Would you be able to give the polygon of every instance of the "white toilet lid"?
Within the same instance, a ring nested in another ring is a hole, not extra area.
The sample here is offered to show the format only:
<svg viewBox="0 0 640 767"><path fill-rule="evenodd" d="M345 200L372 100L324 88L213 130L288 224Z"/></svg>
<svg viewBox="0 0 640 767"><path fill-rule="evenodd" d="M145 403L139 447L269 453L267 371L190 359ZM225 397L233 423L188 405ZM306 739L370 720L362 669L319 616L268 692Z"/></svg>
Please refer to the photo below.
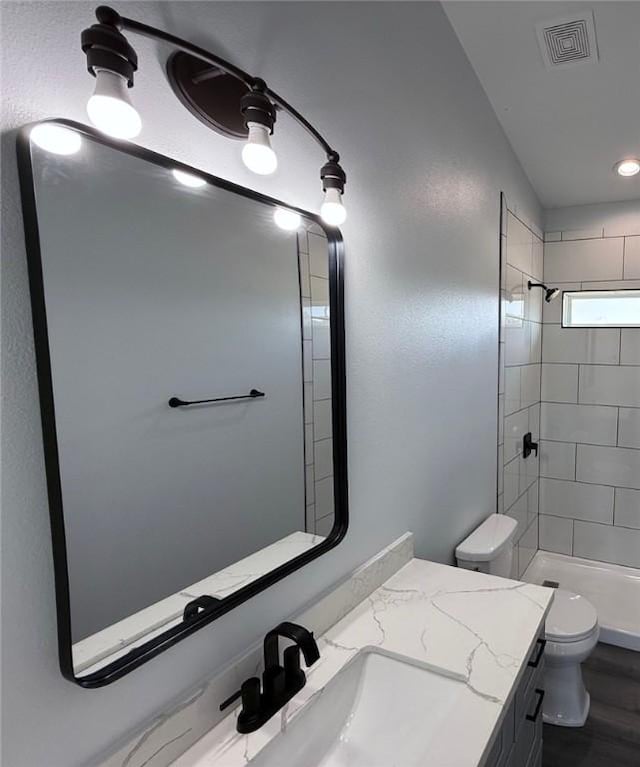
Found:
<svg viewBox="0 0 640 767"><path fill-rule="evenodd" d="M561 589L556 589L553 602L545 623L545 635L548 640L559 642L579 641L589 635L597 627L597 612L591 603L580 595Z"/></svg>

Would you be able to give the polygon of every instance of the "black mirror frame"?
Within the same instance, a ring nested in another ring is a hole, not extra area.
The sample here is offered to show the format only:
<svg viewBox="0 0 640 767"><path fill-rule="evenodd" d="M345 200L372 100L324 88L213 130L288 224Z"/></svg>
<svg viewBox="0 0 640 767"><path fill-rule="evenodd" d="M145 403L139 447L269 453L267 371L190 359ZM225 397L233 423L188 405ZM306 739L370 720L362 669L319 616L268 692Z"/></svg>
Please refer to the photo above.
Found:
<svg viewBox="0 0 640 767"><path fill-rule="evenodd" d="M49 119L26 125L17 132L17 154L29 279L34 337L54 566L59 658L61 672L65 678L85 688L97 688L114 682L218 618L338 545L347 533L348 521L345 343L344 334L344 245L340 230L327 227L317 215L237 185L131 143L111 140L92 128L67 119ZM30 142L30 133L34 125L49 123L67 127L96 142L169 170L178 169L201 176L211 185L273 207L283 207L297 212L323 229L329 245L329 267L334 482L334 525L328 537L320 544L274 569L211 607L169 629L95 672L78 678L73 669L70 599L63 506L42 266Z"/></svg>

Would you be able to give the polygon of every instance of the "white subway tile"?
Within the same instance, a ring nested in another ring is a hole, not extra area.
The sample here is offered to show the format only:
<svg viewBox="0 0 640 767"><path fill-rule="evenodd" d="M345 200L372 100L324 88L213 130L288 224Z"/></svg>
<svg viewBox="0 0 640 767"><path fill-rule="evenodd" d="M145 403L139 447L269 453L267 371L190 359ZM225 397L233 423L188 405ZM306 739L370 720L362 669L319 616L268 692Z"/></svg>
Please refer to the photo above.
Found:
<svg viewBox="0 0 640 767"><path fill-rule="evenodd" d="M313 381L313 371L312 348L312 342L309 340L303 340L303 374L304 382L308 383Z"/></svg>
<svg viewBox="0 0 640 767"><path fill-rule="evenodd" d="M527 407L535 403L540 401L540 379L541 373L539 363L520 367L520 375L521 391L520 393L521 407Z"/></svg>
<svg viewBox="0 0 640 767"><path fill-rule="evenodd" d="M623 488L615 488L615 495L614 525L640 529L640 490L635 490Z"/></svg>
<svg viewBox="0 0 640 767"><path fill-rule="evenodd" d="M619 279L623 279L623 258L624 238L618 238L581 240L546 244L544 258L544 271L545 281L551 282Z"/></svg>
<svg viewBox="0 0 640 767"><path fill-rule="evenodd" d="M505 465L504 470L504 489L503 493L504 499L504 508L507 509L511 507L518 498L519 492L519 457L517 457Z"/></svg>
<svg viewBox="0 0 640 767"><path fill-rule="evenodd" d="M507 263L528 274L531 274L532 268L532 235L528 228L521 223L510 211L507 218Z"/></svg>
<svg viewBox="0 0 640 767"><path fill-rule="evenodd" d="M607 524L613 524L613 510L614 488L600 485L589 485L575 482L544 478L540 480L540 514L547 514L569 518L600 522Z"/></svg>
<svg viewBox="0 0 640 767"><path fill-rule="evenodd" d="M323 278L311 276L311 309L313 318L328 320L330 319L329 310L329 280Z"/></svg>
<svg viewBox="0 0 640 767"><path fill-rule="evenodd" d="M640 407L640 367L619 366L589 365L582 366L580 371L579 402L587 404L617 405L631 407Z"/></svg>
<svg viewBox="0 0 640 767"><path fill-rule="evenodd" d="M520 477L519 486L519 494L522 494L528 491L538 478L539 474L539 457L532 453L525 459L521 453L519 457L519 473Z"/></svg>
<svg viewBox="0 0 640 767"><path fill-rule="evenodd" d="M332 425L331 400L314 401L313 411L314 415L313 419L314 435L314 440L317 441L332 437Z"/></svg>
<svg viewBox="0 0 640 767"><path fill-rule="evenodd" d="M305 464L309 465L313 463L314 450L313 449L313 424L305 424L304 431L305 460Z"/></svg>
<svg viewBox="0 0 640 767"><path fill-rule="evenodd" d="M602 445L616 445L617 430L617 409L613 407L559 403L545 403L541 404L541 433L543 438L563 442L572 442Z"/></svg>
<svg viewBox="0 0 640 767"><path fill-rule="evenodd" d="M518 577L521 577L538 549L538 526L537 521L533 521L529 526L518 542Z"/></svg>
<svg viewBox="0 0 640 767"><path fill-rule="evenodd" d="M541 400L548 402L556 402L577 403L578 399L578 365L572 364L542 364Z"/></svg>
<svg viewBox="0 0 640 767"><path fill-rule="evenodd" d="M624 266L624 279L640 279L640 236L625 237Z"/></svg>
<svg viewBox="0 0 640 767"><path fill-rule="evenodd" d="M314 462L315 480L323 479L333 474L333 439L325 439L314 443Z"/></svg>
<svg viewBox="0 0 640 767"><path fill-rule="evenodd" d="M510 508L505 508L505 514L510 517L516 520L518 524L515 536L516 541L526 532L527 526L527 500L526 495L519 498L516 503L512 504Z"/></svg>
<svg viewBox="0 0 640 767"><path fill-rule="evenodd" d="M598 227L594 227L569 230L562 230L562 241L580 240L589 239L598 239L603 237L603 226Z"/></svg>
<svg viewBox="0 0 640 767"><path fill-rule="evenodd" d="M308 237L310 261L310 275L328 279L328 246L326 238L309 232Z"/></svg>
<svg viewBox="0 0 640 767"><path fill-rule="evenodd" d="M318 400L331 398L332 394L331 383L331 360L313 360L313 381L314 399Z"/></svg>
<svg viewBox="0 0 640 767"><path fill-rule="evenodd" d="M532 434L533 440L536 441L540 438L540 402L535 405L529 407L529 430Z"/></svg>
<svg viewBox="0 0 640 767"><path fill-rule="evenodd" d="M545 324L543 328L543 349L542 362L549 362L595 364L619 364L619 329L601 329L563 328L559 325Z"/></svg>
<svg viewBox="0 0 640 767"><path fill-rule="evenodd" d="M543 254L544 250L543 242L538 238L534 237L533 241L532 262L532 270L531 275L535 281L542 281L543 277ZM536 291L542 296L541 291Z"/></svg>
<svg viewBox="0 0 640 767"><path fill-rule="evenodd" d="M544 242L556 242L562 239L562 231L558 231L554 232L544 232Z"/></svg>
<svg viewBox="0 0 640 767"><path fill-rule="evenodd" d="M636 408L631 409L627 408L620 408L618 418L618 446L632 448L640 448L640 409Z"/></svg>
<svg viewBox="0 0 640 767"><path fill-rule="evenodd" d="M500 341L499 346L499 371L498 390L499 394L505 394L505 343Z"/></svg>
<svg viewBox="0 0 640 767"><path fill-rule="evenodd" d="M315 529L315 534L321 536L327 537L330 533L333 528L335 520L334 514L332 513L322 518L318 518L316 522Z"/></svg>
<svg viewBox="0 0 640 767"><path fill-rule="evenodd" d="M306 254L300 254L299 258L300 260L300 285L301 295L304 297L311 297L310 284L310 271L309 256Z"/></svg>
<svg viewBox="0 0 640 767"><path fill-rule="evenodd" d="M315 533L315 506L312 504L306 506L305 513L305 532L311 533L311 534ZM311 490L311 496L313 493L313 487Z"/></svg>
<svg viewBox="0 0 640 767"><path fill-rule="evenodd" d="M542 340L543 324L532 322L529 329L530 335L530 346L528 362L531 364L536 363L540 363L542 360Z"/></svg>
<svg viewBox="0 0 640 767"><path fill-rule="evenodd" d="M311 302L310 298L302 297L302 334L304 340L312 340L312 325Z"/></svg>
<svg viewBox="0 0 640 767"><path fill-rule="evenodd" d="M314 467L312 463L305 466L305 482L306 504L308 507L314 503L314 484L315 480ZM313 527L309 528L313 530Z"/></svg>
<svg viewBox="0 0 640 767"><path fill-rule="evenodd" d="M538 516L539 498L539 482L535 481L533 485L529 489L527 493L527 512L529 523Z"/></svg>
<svg viewBox="0 0 640 767"><path fill-rule="evenodd" d="M521 367L510 367L505 369L505 414L509 415L521 409Z"/></svg>
<svg viewBox="0 0 640 767"><path fill-rule="evenodd" d="M573 520L571 519L545 515L540 515L539 520L539 546L541 550L568 555L572 555L573 535Z"/></svg>
<svg viewBox="0 0 640 767"><path fill-rule="evenodd" d="M504 395L500 394L498 397L498 444L503 444L504 440L504 418L505 414L504 399Z"/></svg>
<svg viewBox="0 0 640 767"><path fill-rule="evenodd" d="M530 323L520 320L516 320L516 325L507 324L505 331L506 352L505 357L506 366L529 364L530 350Z"/></svg>
<svg viewBox="0 0 640 767"><path fill-rule="evenodd" d="M562 296L561 294L550 302L543 301L543 323L551 323L560 324L562 319ZM555 283L547 282L548 287L552 287L560 289L560 291L576 291L581 289L581 282L561 283Z"/></svg>
<svg viewBox="0 0 640 767"><path fill-rule="evenodd" d="M589 483L597 483L613 486L640 489L640 450L615 447L605 447L586 445L577 445L576 476L578 481Z"/></svg>
<svg viewBox="0 0 640 767"><path fill-rule="evenodd" d="M498 446L497 464L498 468L497 475L497 490L498 496L502 494L504 490L504 447L502 444Z"/></svg>
<svg viewBox="0 0 640 767"><path fill-rule="evenodd" d="M637 566L640 547L640 530L631 530L626 528L576 521L574 525L574 556L595 560L614 563L625 566Z"/></svg>
<svg viewBox="0 0 640 767"><path fill-rule="evenodd" d="M540 477L569 480L574 480L575 476L575 465L576 445L572 443L552 442L541 440L539 444L540 462Z"/></svg>
<svg viewBox="0 0 640 767"><path fill-rule="evenodd" d="M504 435L505 455L505 462L509 462L513 458L521 453L523 437L528 431L528 410L522 410L517 413L511 414L505 418L505 431Z"/></svg>
<svg viewBox="0 0 640 767"><path fill-rule="evenodd" d="M307 425L308 424L313 422L313 387L312 383L308 382L304 384L303 391L303 399L304 421Z"/></svg>
<svg viewBox="0 0 640 767"><path fill-rule="evenodd" d="M307 233L305 229L298 230L297 236L299 253L302 254L308 254L308 246Z"/></svg>
<svg viewBox="0 0 640 767"><path fill-rule="evenodd" d="M636 329L624 328L621 331L621 343L620 362L624 365L640 365L640 328ZM638 321L640 324L640 317Z"/></svg>
<svg viewBox="0 0 640 767"><path fill-rule="evenodd" d="M320 518L333 513L334 507L334 496L333 477L330 476L315 482L315 496L316 518Z"/></svg>
<svg viewBox="0 0 640 767"><path fill-rule="evenodd" d="M507 264L506 271L506 301L505 312L508 317L523 319L525 318L525 296L523 286L523 275L521 271Z"/></svg>
<svg viewBox="0 0 640 767"><path fill-rule="evenodd" d="M525 319L533 322L542 323L543 319L543 292L539 289L533 288L530 290L526 287L527 279L525 276L524 287L525 285L524 301Z"/></svg>
<svg viewBox="0 0 640 767"><path fill-rule="evenodd" d="M330 359L330 325L329 321L315 318L312 321L313 359Z"/></svg>

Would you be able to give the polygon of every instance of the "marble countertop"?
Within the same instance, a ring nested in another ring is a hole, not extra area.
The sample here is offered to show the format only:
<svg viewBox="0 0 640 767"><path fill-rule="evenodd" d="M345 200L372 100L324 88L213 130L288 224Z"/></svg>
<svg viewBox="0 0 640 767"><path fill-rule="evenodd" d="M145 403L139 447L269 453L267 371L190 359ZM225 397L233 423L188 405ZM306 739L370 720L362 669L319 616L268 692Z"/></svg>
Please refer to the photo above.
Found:
<svg viewBox="0 0 640 767"><path fill-rule="evenodd" d="M280 712L255 733L240 736L235 729L236 709L173 763L175 767L241 767L249 763L267 743L282 731L311 699L361 650L378 648L463 681L466 688L460 712L449 733L439 739L443 745L441 758L434 752L432 767L475 767L481 764L524 670L553 597L554 590L420 560L413 559L318 639L321 658L307 673L307 684ZM460 728L464 726L464 738L460 737Z"/></svg>
<svg viewBox="0 0 640 767"><path fill-rule="evenodd" d="M297 531L205 578L182 589L178 592L151 605L74 644L72 649L75 674L91 673L129 652L132 645L148 641L181 622L186 605L199 596L208 595L221 599L245 586L284 563L318 545L326 539L322 536Z"/></svg>

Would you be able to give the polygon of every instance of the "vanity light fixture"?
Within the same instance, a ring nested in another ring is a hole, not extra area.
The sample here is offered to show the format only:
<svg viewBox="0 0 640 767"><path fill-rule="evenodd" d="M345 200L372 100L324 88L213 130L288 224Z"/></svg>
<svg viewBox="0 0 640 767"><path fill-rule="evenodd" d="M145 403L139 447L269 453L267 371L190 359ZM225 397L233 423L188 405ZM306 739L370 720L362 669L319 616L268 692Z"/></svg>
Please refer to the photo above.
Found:
<svg viewBox="0 0 640 767"><path fill-rule="evenodd" d="M627 158L617 163L614 167L614 169L619 176L626 177L632 177L640 173L640 159L632 158Z"/></svg>
<svg viewBox="0 0 640 767"><path fill-rule="evenodd" d="M58 155L71 155L77 153L81 147L81 138L80 134L65 127L48 123L42 123L34 127L31 131L30 136L34 143L42 149Z"/></svg>
<svg viewBox="0 0 640 767"><path fill-rule="evenodd" d="M192 188L200 188L206 185L206 180L200 177L190 173L176 169L173 169L172 173L175 179L184 186Z"/></svg>
<svg viewBox="0 0 640 767"><path fill-rule="evenodd" d="M294 231L300 228L302 221L300 214L292 210L281 208L277 208L274 212L274 221L279 228L285 231Z"/></svg>
<svg viewBox="0 0 640 767"><path fill-rule="evenodd" d="M82 32L81 45L86 56L88 70L96 79L96 88L87 105L90 120L99 130L115 138L132 138L140 133L142 122L129 96L138 62L136 53L123 34L123 30L167 44L174 49L167 63L167 73L172 88L185 107L206 125L228 137L246 141L242 151L243 162L252 172L266 176L276 170L278 161L270 140L278 111L286 112L324 149L327 160L320 173L325 198L321 208L321 217L329 226L338 226L346 220L346 210L342 201L346 175L339 163L340 157L314 126L261 79L253 76L231 63L190 42L151 26L122 16L108 6L99 6L96 10L97 23Z"/></svg>
<svg viewBox="0 0 640 767"><path fill-rule="evenodd" d="M94 126L111 137L123 139L133 138L139 134L142 126L141 118L132 103L127 90L133 87L133 79L137 66L137 55L121 32L122 19L116 12L104 6L100 6L96 11L98 22L82 32L81 41L82 50L86 54L88 71L96 78L95 89L87 104L87 113Z"/></svg>

